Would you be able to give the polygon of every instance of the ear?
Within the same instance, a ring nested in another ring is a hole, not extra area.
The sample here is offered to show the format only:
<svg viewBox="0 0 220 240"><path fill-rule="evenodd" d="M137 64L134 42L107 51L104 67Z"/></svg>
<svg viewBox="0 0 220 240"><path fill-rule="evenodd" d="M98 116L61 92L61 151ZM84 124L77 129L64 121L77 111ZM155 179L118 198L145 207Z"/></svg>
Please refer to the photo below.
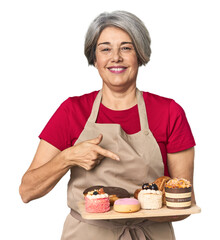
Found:
<svg viewBox="0 0 220 240"><path fill-rule="evenodd" d="M97 61L95 59L94 64L94 65L97 69Z"/></svg>

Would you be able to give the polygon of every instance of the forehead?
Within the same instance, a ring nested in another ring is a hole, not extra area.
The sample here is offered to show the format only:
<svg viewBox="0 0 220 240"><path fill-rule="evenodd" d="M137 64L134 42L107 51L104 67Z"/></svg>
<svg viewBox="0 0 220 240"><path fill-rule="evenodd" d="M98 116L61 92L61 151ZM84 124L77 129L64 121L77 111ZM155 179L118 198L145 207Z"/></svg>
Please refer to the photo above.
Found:
<svg viewBox="0 0 220 240"><path fill-rule="evenodd" d="M127 32L119 28L115 27L106 27L101 33L98 39L97 43L106 42L114 43L115 42L132 42L132 40Z"/></svg>

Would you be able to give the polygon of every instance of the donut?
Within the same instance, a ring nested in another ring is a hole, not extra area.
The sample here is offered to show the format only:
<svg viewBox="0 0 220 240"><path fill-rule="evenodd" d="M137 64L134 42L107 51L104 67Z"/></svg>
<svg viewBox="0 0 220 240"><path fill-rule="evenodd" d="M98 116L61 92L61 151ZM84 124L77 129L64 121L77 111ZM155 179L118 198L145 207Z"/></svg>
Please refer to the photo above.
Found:
<svg viewBox="0 0 220 240"><path fill-rule="evenodd" d="M140 203L137 199L131 198L123 198L116 200L114 203L113 207L114 211L124 213L128 213L135 212L139 210L140 210Z"/></svg>
<svg viewBox="0 0 220 240"><path fill-rule="evenodd" d="M123 198L130 198L130 195L128 191L122 188L118 187L113 187L111 186L107 187L100 185L95 185L97 186L92 186L84 190L83 195L84 193L84 196L89 192L94 190L97 189L103 188L104 192L108 194L109 196L111 206L113 206L114 202L118 199Z"/></svg>

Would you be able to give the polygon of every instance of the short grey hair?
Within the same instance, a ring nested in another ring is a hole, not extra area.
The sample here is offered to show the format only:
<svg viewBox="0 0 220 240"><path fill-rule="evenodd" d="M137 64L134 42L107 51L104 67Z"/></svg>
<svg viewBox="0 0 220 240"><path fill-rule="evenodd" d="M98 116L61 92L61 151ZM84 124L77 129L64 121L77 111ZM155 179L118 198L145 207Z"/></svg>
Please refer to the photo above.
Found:
<svg viewBox="0 0 220 240"><path fill-rule="evenodd" d="M84 47L84 53L87 58L89 65L95 65L96 57L96 47L98 39L102 31L107 27L113 26L121 29L128 33L131 38L135 48L138 60L140 66L146 64L150 60L151 50L150 46L151 42L150 36L148 31L144 24L138 17L131 13L124 11L115 11L111 13L103 12L99 16L95 18L93 22L90 25L86 34L85 42Z"/></svg>

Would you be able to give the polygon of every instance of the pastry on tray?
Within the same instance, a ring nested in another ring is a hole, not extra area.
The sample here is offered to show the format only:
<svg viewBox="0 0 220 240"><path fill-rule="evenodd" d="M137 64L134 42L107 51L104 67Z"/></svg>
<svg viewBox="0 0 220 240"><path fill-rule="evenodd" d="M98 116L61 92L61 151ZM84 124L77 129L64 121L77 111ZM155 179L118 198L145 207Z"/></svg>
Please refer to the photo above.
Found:
<svg viewBox="0 0 220 240"><path fill-rule="evenodd" d="M162 193L158 188L158 187L155 183L149 184L150 183L146 183L142 185L142 189L137 193L137 189L136 191L138 201L139 200L142 209L160 209L162 206Z"/></svg>
<svg viewBox="0 0 220 240"><path fill-rule="evenodd" d="M167 181L171 179L171 178L167 176L164 176L157 178L154 182L150 184L147 183L145 184L152 185L153 183L157 185L158 189L158 190L162 192L162 204L164 205L166 204L165 193L165 185ZM143 189L139 188L141 189L137 189L134 194L134 196L137 200L138 198L138 196L139 192Z"/></svg>
<svg viewBox="0 0 220 240"><path fill-rule="evenodd" d="M158 187L158 188L162 193L162 204L164 205L166 204L165 191L165 186L166 182L170 180L171 178L167 176L163 176L158 178L152 183L155 183Z"/></svg>
<svg viewBox="0 0 220 240"><path fill-rule="evenodd" d="M117 212L125 213L129 213L136 212L140 210L140 203L137 199L133 198L123 198L116 200L114 203L113 209Z"/></svg>
<svg viewBox="0 0 220 240"><path fill-rule="evenodd" d="M94 191L92 190L103 188L104 192L108 194L109 196L111 206L112 205L114 204L115 200L119 199L120 198L130 198L130 195L128 191L122 188L118 187L113 187L111 186L107 187L100 185L96 185L98 186L92 186L84 190L83 194L85 195L86 194L90 191Z"/></svg>
<svg viewBox="0 0 220 240"><path fill-rule="evenodd" d="M173 178L175 179L170 179L165 185L165 190L166 202L167 208L176 209L183 209L190 208L191 206L191 197L192 187L191 182L183 178Z"/></svg>
<svg viewBox="0 0 220 240"><path fill-rule="evenodd" d="M104 192L103 188L99 188L101 189L96 189L92 191L87 192L85 195L85 208L87 212L92 213L102 213L106 212L110 210L110 203L109 196L108 194Z"/></svg>

